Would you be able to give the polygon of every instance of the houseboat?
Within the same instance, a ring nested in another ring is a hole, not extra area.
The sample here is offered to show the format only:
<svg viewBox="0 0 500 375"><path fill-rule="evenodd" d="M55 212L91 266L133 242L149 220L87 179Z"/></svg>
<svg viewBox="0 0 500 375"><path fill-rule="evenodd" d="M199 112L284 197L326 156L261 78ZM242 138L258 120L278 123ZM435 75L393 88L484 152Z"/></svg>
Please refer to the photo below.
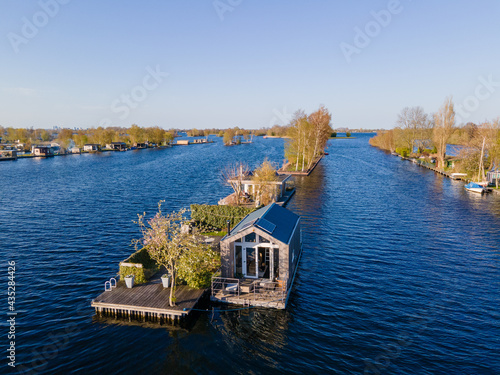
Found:
<svg viewBox="0 0 500 375"><path fill-rule="evenodd" d="M109 149L117 151L125 151L127 150L127 146L125 142L111 142L111 143L106 145L106 148Z"/></svg>
<svg viewBox="0 0 500 375"><path fill-rule="evenodd" d="M83 150L86 152L97 152L101 151L101 145L99 144L85 144Z"/></svg>
<svg viewBox="0 0 500 375"><path fill-rule="evenodd" d="M32 146L32 155L40 157L49 157L54 156L53 148L50 146Z"/></svg>
<svg viewBox="0 0 500 375"><path fill-rule="evenodd" d="M227 180L228 184L232 185L237 182L241 184L241 194L243 199L239 200L245 204L256 206L260 205L260 203L257 194L260 182L253 180L254 171L250 171L248 172L244 172L239 176L233 179ZM282 204L287 203L295 191L291 184L291 175L280 175L276 173L275 180L266 182L269 184L274 186L272 201ZM218 205L231 205L235 203L236 193L233 193L218 201Z"/></svg>
<svg viewBox="0 0 500 375"><path fill-rule="evenodd" d="M302 251L302 243L300 223L300 217L289 210L275 203L272 203L248 215L235 226L220 242L221 256L221 272L212 278L211 300L217 302L235 304L247 306L258 306L285 309L298 266Z"/></svg>

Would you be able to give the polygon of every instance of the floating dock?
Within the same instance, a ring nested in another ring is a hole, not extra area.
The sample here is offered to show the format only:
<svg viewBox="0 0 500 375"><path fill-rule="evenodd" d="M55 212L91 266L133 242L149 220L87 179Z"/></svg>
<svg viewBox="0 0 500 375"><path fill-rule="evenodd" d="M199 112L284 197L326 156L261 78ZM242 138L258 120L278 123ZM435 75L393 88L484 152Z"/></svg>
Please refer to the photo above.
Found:
<svg viewBox="0 0 500 375"><path fill-rule="evenodd" d="M161 323L178 323L188 316L191 311L197 304L207 289L193 289L185 285L177 285L175 294L176 300L175 306L169 306L170 288L164 288L158 275L147 283L136 285L132 288L127 288L124 281L119 281L113 287L109 286L107 291L105 291L91 302L91 306L94 307L97 315L112 316L131 319L145 320Z"/></svg>

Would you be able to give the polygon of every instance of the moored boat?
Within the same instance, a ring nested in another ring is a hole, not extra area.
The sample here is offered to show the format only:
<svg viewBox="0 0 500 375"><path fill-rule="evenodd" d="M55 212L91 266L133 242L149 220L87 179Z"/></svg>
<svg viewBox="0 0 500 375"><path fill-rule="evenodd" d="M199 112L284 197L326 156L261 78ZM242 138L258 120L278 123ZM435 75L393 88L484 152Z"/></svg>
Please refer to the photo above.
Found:
<svg viewBox="0 0 500 375"><path fill-rule="evenodd" d="M485 192L485 188L482 186L474 182L471 182L464 186L467 191L469 191L482 194Z"/></svg>

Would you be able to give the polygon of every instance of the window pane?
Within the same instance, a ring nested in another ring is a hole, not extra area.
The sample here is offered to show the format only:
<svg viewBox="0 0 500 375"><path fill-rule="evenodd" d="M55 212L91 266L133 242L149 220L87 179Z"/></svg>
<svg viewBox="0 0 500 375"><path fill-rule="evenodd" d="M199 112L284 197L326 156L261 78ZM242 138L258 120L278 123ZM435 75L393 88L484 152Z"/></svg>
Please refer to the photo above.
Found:
<svg viewBox="0 0 500 375"><path fill-rule="evenodd" d="M256 242L256 235L255 233L251 233L245 236L245 242Z"/></svg>
<svg viewBox="0 0 500 375"><path fill-rule="evenodd" d="M247 276L256 276L256 249L252 248L246 248L246 253L247 257L246 262L247 260L247 273L246 271Z"/></svg>
<svg viewBox="0 0 500 375"><path fill-rule="evenodd" d="M263 237L264 236L259 236L259 239L260 243L269 243L270 241Z"/></svg>
<svg viewBox="0 0 500 375"><path fill-rule="evenodd" d="M235 246L235 273L238 274L242 274L242 247L240 246Z"/></svg>

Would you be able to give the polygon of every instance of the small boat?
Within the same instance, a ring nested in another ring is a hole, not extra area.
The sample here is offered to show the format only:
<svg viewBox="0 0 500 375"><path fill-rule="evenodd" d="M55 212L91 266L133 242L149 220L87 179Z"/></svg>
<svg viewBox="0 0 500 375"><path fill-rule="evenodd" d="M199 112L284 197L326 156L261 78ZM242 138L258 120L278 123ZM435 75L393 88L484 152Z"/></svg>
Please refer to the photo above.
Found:
<svg viewBox="0 0 500 375"><path fill-rule="evenodd" d="M477 193L482 194L485 192L485 188L482 186L474 182L471 182L466 185L465 184L465 189L468 191Z"/></svg>
<svg viewBox="0 0 500 375"><path fill-rule="evenodd" d="M328 152L324 152L324 155L329 155L329 153Z"/></svg>
<svg viewBox="0 0 500 375"><path fill-rule="evenodd" d="M470 182L469 184L465 185L465 189L469 191L482 194L488 191L486 188L489 182L485 181L484 172L483 161L485 142L485 138L483 138L483 142L481 152L479 164L478 176L477 180L482 182Z"/></svg>

